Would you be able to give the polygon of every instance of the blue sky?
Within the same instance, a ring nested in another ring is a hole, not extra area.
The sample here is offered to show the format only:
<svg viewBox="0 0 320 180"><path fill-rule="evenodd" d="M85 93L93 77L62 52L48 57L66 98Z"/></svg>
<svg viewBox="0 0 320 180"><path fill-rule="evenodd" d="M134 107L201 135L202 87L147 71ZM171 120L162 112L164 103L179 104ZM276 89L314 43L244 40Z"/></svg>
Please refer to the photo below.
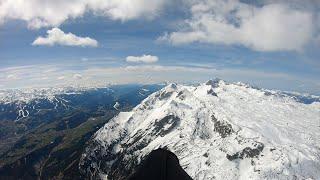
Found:
<svg viewBox="0 0 320 180"><path fill-rule="evenodd" d="M64 9L55 6L48 1L47 5L43 5L41 1L25 2L24 8L6 1L0 1L0 17L0 89L11 88L40 87L76 84L82 85L117 83L154 83L167 81L186 82L199 82L216 77L231 81L242 81L265 88L305 92L319 95L320 89L320 66L319 5L310 0L302 7L295 5L300 5L298 1L284 1L280 4L275 1L260 1L259 5L255 4L248 4L243 1L234 1L226 2L218 0L211 0L195 1L189 0L170 3L165 0L156 0L154 4L148 5L148 1L138 0L136 4L126 0L119 6L116 1L110 1L111 5L106 1L98 8L93 4L83 5L83 1L76 1L67 5L62 1L58 1ZM47 31L54 30L60 36L54 39L49 39ZM36 13L37 9L45 8L51 10L53 14L40 12ZM67 10L68 6L81 9L75 13ZM74 38L64 39L60 37L72 33ZM128 61L127 56L134 56L137 62ZM149 57L157 57L157 62L149 62ZM22 14L22 11L28 11L29 6L31 13ZM8 11L14 7L16 12ZM127 13L131 8L133 13ZM36 41L39 37L43 38ZM123 12L123 3L125 8Z"/></svg>

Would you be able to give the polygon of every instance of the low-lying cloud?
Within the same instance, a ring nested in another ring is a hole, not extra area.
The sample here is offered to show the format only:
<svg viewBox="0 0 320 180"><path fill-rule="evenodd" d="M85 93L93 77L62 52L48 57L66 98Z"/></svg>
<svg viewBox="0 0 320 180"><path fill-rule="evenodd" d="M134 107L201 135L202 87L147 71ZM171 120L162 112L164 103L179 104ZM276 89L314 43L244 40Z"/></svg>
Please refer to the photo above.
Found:
<svg viewBox="0 0 320 180"><path fill-rule="evenodd" d="M160 59L156 56L148 55L143 54L145 55L139 56L128 56L126 57L126 61L132 63L154 63L158 61Z"/></svg>
<svg viewBox="0 0 320 180"><path fill-rule="evenodd" d="M240 81L266 88L271 88L283 90L291 90L310 93L319 95L320 85L318 79L305 76L298 76L284 73L268 72L263 72L252 69L221 68L194 66L190 67L182 66L146 65L140 65L120 66L112 67L108 65L102 66L99 63L99 66L85 67L74 71L73 66L67 67L64 65L38 65L21 67L5 68L0 68L0 80L1 88L26 88L51 87L72 86L77 87L81 86L86 87L96 87L105 86L108 84L122 84L141 83L143 84L167 82L180 82L184 83L204 82L211 78L218 77L230 81ZM47 69L58 69L55 71L50 71L44 74Z"/></svg>

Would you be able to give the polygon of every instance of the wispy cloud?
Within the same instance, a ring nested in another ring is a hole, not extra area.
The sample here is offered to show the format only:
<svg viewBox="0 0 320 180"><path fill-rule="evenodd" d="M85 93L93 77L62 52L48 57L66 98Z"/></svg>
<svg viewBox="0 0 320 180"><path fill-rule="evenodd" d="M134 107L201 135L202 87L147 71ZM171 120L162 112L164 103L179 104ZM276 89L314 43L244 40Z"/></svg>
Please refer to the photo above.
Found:
<svg viewBox="0 0 320 180"><path fill-rule="evenodd" d="M21 78L16 74L9 74L8 76L7 74L7 79L10 80L17 80Z"/></svg>
<svg viewBox="0 0 320 180"><path fill-rule="evenodd" d="M96 47L98 46L98 42L95 40L91 38L87 37L80 37L75 35L71 33L65 33L61 30L58 28L54 28L52 29L47 31L47 36L45 37L40 37L36 38L32 44L33 45L39 45L52 46L56 45L69 46L78 46L85 47L87 46Z"/></svg>
<svg viewBox="0 0 320 180"><path fill-rule="evenodd" d="M320 84L318 80L307 77L301 77L290 74L270 72L263 72L250 69L215 68L214 67L196 66L191 67L178 65L174 66L152 65L117 66L113 67L107 66L96 66L81 68L78 70L72 70L62 65L52 66L54 65L40 65L36 66L30 66L15 68L0 69L0 84L4 86L0 88L14 88L37 87L68 86L104 86L108 84L144 83L159 83L167 81L172 82L188 83L197 82L202 82L215 77L230 81L240 81L266 88L271 88L283 90L291 90L303 92L307 92L313 94L319 94L320 90ZM11 74L15 74L19 78L15 79L10 79L6 78ZM56 68L56 71L48 71L44 75L43 70ZM300 85L304 83L304 87Z"/></svg>

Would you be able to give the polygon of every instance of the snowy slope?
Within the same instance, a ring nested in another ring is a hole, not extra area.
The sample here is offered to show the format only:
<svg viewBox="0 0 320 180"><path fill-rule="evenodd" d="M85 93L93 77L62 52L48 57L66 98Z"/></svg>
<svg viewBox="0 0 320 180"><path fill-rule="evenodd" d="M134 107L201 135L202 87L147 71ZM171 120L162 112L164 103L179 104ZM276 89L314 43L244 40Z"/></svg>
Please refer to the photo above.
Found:
<svg viewBox="0 0 320 180"><path fill-rule="evenodd" d="M199 179L320 179L320 106L319 97L312 96L314 100L304 103L294 96L274 91L256 89L244 84L229 84L220 80L215 80L196 86L187 86L172 84L151 95L130 112L120 114L98 131L81 159L80 168L84 175L112 179L120 179L128 176L147 154L154 149L161 147L167 148L178 156L181 165L192 178Z"/></svg>

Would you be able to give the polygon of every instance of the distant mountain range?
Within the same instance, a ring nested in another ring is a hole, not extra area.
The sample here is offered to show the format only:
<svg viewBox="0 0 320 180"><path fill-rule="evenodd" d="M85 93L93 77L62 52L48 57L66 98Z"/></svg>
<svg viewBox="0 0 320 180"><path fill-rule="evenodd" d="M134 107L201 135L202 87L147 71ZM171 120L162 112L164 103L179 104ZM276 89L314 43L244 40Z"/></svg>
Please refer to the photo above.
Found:
<svg viewBox="0 0 320 180"><path fill-rule="evenodd" d="M107 87L93 88L57 88L35 89L13 90L0 90L0 179L33 179L66 178L70 179L79 178L78 163L86 142L90 139L91 135L107 122L121 111L128 111L139 103L150 94L162 88L164 85L116 85Z"/></svg>
<svg viewBox="0 0 320 180"><path fill-rule="evenodd" d="M175 153L179 159L182 167L195 180L210 179L320 179L320 98L316 96L308 96L254 88L248 85L240 83L230 83L220 80L213 80L203 84L188 86L187 85L171 84L152 94L144 100L130 112L122 112L105 124L93 137L89 142L80 162L80 168L82 176L88 179L124 179L133 173L138 166L152 150L159 148L165 148Z"/></svg>

